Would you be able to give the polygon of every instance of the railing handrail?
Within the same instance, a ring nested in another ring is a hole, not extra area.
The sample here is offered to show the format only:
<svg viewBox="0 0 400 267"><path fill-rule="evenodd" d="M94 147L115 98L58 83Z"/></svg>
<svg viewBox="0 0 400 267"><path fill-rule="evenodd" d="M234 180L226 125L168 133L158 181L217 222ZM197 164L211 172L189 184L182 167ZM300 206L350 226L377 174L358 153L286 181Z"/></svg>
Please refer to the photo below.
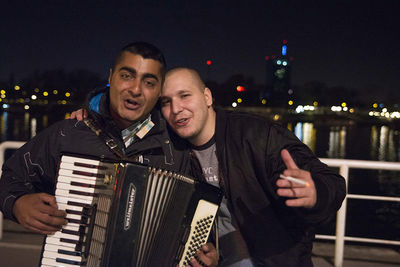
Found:
<svg viewBox="0 0 400 267"><path fill-rule="evenodd" d="M316 235L316 238L322 239L335 240L335 254L334 263L335 267L343 267L344 241L350 241L368 243L400 245L400 241L379 239L365 238L345 236L346 217L347 205L347 200L352 198L353 199L371 200L380 201L393 201L400 202L400 197L392 197L368 195L351 194L347 194L343 202L341 207L337 213L336 230L336 236L320 235ZM323 158L319 159L330 167L339 167L339 173L344 177L346 184L346 188L348 188L349 170L351 168L366 169L374 169L385 170L400 171L400 162L384 162L380 161L358 160L341 159Z"/></svg>
<svg viewBox="0 0 400 267"><path fill-rule="evenodd" d="M382 196L362 195L348 194L343 202L341 207L337 213L336 236L324 235L317 235L315 238L331 240L335 240L335 267L341 267L343 264L344 240L350 241L374 243L385 244L400 245L400 241L364 238L345 236L345 232L347 203L347 199L354 198L356 199L384 201L393 201L400 202L400 197L388 197ZM364 160L334 159L330 158L320 158L320 160L329 166L334 167L340 167L339 172L345 179L347 188L349 175L349 168L371 169L392 170L400 171L400 162L388 162ZM26 142L21 141L7 141L0 143L0 166L2 166L4 161L4 153L6 149L17 149ZM0 239L2 238L3 226L3 217L0 211ZM0 169L0 176L1 174L1 167Z"/></svg>

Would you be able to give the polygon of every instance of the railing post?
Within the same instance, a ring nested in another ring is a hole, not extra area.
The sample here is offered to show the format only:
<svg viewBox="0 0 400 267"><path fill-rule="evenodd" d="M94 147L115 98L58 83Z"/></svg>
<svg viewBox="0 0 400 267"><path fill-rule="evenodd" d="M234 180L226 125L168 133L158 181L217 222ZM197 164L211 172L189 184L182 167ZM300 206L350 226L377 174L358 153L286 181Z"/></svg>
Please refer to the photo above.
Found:
<svg viewBox="0 0 400 267"><path fill-rule="evenodd" d="M345 230L346 222L347 199L347 196L343 201L341 207L337 212L336 229L335 253L334 264L335 267L343 267L344 245ZM346 191L348 187L349 166L344 165L340 167L340 175L345 178L346 187Z"/></svg>

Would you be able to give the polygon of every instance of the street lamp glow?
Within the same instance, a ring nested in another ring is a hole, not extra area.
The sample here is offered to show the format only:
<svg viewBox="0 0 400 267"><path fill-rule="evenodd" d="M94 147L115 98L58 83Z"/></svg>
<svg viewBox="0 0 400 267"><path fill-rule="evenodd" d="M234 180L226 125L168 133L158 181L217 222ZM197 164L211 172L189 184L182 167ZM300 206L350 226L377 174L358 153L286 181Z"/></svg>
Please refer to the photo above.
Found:
<svg viewBox="0 0 400 267"><path fill-rule="evenodd" d="M233 102L232 105L232 107L236 108L237 107L237 103L235 102Z"/></svg>
<svg viewBox="0 0 400 267"><path fill-rule="evenodd" d="M44 96L48 96L48 92L46 91L44 92L43 93Z"/></svg>
<svg viewBox="0 0 400 267"><path fill-rule="evenodd" d="M30 106L29 108L29 105L25 105L24 108L25 110L29 110Z"/></svg>
<svg viewBox="0 0 400 267"><path fill-rule="evenodd" d="M295 103L291 100L289 100L288 103L289 105L293 105Z"/></svg>
<svg viewBox="0 0 400 267"><path fill-rule="evenodd" d="M262 99L261 103L262 101L262 105L263 103L264 105L268 102L267 101L266 99Z"/></svg>
<svg viewBox="0 0 400 267"><path fill-rule="evenodd" d="M238 103L242 103L243 99L242 101L242 98L238 98L237 101Z"/></svg>
<svg viewBox="0 0 400 267"><path fill-rule="evenodd" d="M37 98L37 96L36 95L32 95L31 98L32 100L36 100Z"/></svg>
<svg viewBox="0 0 400 267"><path fill-rule="evenodd" d="M66 92L65 95L66 97L70 97L71 94L68 92Z"/></svg>
<svg viewBox="0 0 400 267"><path fill-rule="evenodd" d="M20 90L20 86L16 85L15 87L14 85L14 88L16 91Z"/></svg>

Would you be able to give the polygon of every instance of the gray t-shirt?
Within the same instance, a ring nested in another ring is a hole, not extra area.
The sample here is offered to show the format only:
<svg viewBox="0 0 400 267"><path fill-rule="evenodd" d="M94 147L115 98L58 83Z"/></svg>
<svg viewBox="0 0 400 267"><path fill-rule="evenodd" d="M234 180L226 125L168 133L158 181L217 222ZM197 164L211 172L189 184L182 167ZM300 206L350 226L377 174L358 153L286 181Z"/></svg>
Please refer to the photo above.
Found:
<svg viewBox="0 0 400 267"><path fill-rule="evenodd" d="M227 199L224 197L218 212L218 229L220 249L220 254L222 261L220 266L239 267L250 267L254 266L251 261L249 255L246 244L231 213ZM209 142L199 147L193 147L192 150L199 161L205 178L207 182L215 186L219 187L219 175L218 160L216 154L216 149L215 140L213 137Z"/></svg>

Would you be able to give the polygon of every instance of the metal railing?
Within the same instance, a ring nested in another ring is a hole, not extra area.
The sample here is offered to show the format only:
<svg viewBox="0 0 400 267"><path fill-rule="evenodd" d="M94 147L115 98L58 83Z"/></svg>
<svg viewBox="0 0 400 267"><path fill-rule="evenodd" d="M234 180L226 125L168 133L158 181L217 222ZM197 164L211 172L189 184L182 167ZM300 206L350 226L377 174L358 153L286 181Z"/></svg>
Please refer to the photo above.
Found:
<svg viewBox="0 0 400 267"><path fill-rule="evenodd" d="M389 201L400 202L400 197L391 197L367 195L351 194L347 194L347 195L343 202L341 207L337 213L336 228L336 236L322 235L316 235L316 239L322 239L335 240L335 248L334 267L343 267L344 241L353 241L365 243L387 244L394 245L400 245L400 241L379 239L363 238L357 237L345 236L347 201L349 199L375 200L378 201ZM339 173L345 178L346 184L346 188L348 188L349 170L350 168L365 169L400 171L400 162L387 162L375 161L355 160L337 159L321 158L320 160L331 167L339 167Z"/></svg>
<svg viewBox="0 0 400 267"><path fill-rule="evenodd" d="M347 194L347 195L343 202L341 207L337 213L336 230L336 236L322 235L316 235L317 239L335 240L335 254L334 263L335 267L343 267L344 241L351 241L382 244L400 245L400 241L353 237L349 236L345 236L347 201L349 199L356 199L400 202L400 197L391 197L367 195ZM349 168L369 169L400 171L400 162L364 161L366 160L353 160L339 159L321 158L320 160L331 167L339 167L339 172L345 179L347 188L348 185L349 173ZM6 149L16 149L23 145L25 142L11 141L0 143L0 166L2 166L4 161L4 153ZM0 211L0 239L2 238L3 226L3 221L2 214ZM0 176L1 174L1 168L0 170Z"/></svg>

